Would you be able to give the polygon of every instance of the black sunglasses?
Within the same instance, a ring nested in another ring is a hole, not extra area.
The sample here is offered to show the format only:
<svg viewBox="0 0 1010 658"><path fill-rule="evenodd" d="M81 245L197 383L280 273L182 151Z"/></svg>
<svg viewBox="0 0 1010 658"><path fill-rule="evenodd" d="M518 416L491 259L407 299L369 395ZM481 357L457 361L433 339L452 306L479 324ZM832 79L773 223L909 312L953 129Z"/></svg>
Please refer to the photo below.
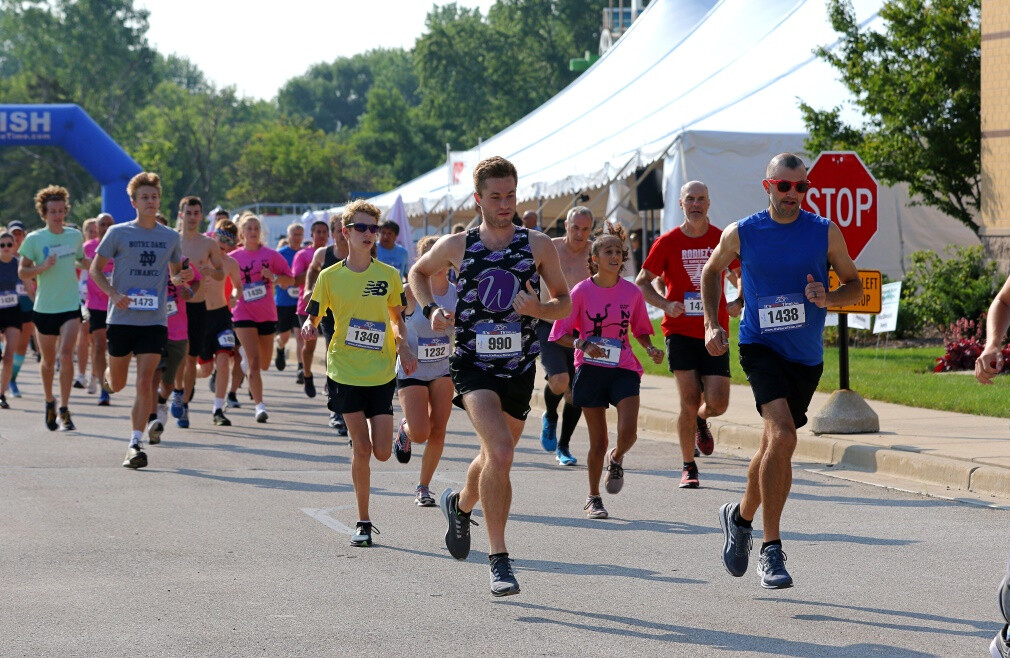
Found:
<svg viewBox="0 0 1010 658"><path fill-rule="evenodd" d="M352 228L357 232L364 233L367 231L373 234L378 233L380 227L376 224L368 224L360 222L358 223L353 223L348 226Z"/></svg>
<svg viewBox="0 0 1010 658"><path fill-rule="evenodd" d="M10 243L0 243L0 248L10 248L14 247L14 243L12 242Z"/></svg>
<svg viewBox="0 0 1010 658"><path fill-rule="evenodd" d="M795 186L797 192L802 194L807 192L811 185L809 181L791 181L779 179L766 179L766 182L773 184L780 193L787 193L791 187Z"/></svg>

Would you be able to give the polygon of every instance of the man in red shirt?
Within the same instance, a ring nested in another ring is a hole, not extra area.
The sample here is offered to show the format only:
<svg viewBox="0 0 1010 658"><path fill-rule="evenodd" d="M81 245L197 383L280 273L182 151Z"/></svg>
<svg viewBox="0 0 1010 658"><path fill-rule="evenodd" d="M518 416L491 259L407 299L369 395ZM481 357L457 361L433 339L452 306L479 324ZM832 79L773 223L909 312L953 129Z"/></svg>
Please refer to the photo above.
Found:
<svg viewBox="0 0 1010 658"><path fill-rule="evenodd" d="M700 293L702 269L720 239L721 230L709 223L708 213L710 202L707 186L699 181L690 181L681 188L679 204L685 214L683 223L658 238L651 248L636 281L648 303L664 311L661 327L666 338L669 370L675 375L680 397L678 432L684 462L680 488L697 488L699 484L698 470L694 460L696 444L702 454L710 455L715 447L707 419L724 413L728 404L730 385L729 354L712 357L705 346L704 315ZM719 322L728 333L728 315L738 316L743 306L743 296L728 304L724 296L720 297ZM728 270L735 283L739 283L739 261L734 261ZM666 294L662 296L653 285L659 276Z"/></svg>

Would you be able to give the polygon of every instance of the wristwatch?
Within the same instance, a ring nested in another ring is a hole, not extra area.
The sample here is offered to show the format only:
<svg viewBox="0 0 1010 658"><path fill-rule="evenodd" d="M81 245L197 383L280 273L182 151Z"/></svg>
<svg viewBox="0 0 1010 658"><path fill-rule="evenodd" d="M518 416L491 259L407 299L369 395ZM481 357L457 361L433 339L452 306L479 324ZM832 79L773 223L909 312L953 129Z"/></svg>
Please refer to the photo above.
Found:
<svg viewBox="0 0 1010 658"><path fill-rule="evenodd" d="M425 318L430 319L432 314L435 310L439 308L438 304L434 302L425 305L422 309L422 313Z"/></svg>

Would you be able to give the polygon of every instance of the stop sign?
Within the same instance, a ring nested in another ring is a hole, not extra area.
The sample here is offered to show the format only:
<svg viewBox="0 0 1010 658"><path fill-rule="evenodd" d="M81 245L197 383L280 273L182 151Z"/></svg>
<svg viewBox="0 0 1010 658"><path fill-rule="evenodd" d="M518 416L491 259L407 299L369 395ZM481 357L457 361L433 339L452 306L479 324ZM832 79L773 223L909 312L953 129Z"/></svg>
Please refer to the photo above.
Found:
<svg viewBox="0 0 1010 658"><path fill-rule="evenodd" d="M801 208L827 218L838 225L845 239L850 257L855 260L878 230L877 195L877 183L865 165L855 152L821 152L807 173L811 186L805 197Z"/></svg>

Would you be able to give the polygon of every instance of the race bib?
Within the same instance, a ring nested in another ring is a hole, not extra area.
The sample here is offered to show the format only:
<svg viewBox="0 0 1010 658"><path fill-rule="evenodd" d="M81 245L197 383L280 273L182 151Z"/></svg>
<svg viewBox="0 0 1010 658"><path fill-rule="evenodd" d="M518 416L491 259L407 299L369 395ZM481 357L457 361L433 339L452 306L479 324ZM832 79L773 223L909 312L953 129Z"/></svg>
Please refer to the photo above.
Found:
<svg viewBox="0 0 1010 658"><path fill-rule="evenodd" d="M129 300L129 310L153 311L158 309L159 298L157 293L154 289L130 288L127 293Z"/></svg>
<svg viewBox="0 0 1010 658"><path fill-rule="evenodd" d="M286 289L287 295L293 299L299 299L299 288L295 286L291 286Z"/></svg>
<svg viewBox="0 0 1010 658"><path fill-rule="evenodd" d="M243 299L247 302L253 302L266 297L267 295L267 289L264 282L257 282L243 285Z"/></svg>
<svg viewBox="0 0 1010 658"><path fill-rule="evenodd" d="M224 348L233 348L236 344L236 337L233 330L227 329L217 334L217 341L219 345Z"/></svg>
<svg viewBox="0 0 1010 658"><path fill-rule="evenodd" d="M23 283L20 282L16 284L16 293L20 296L27 296L27 292Z"/></svg>
<svg viewBox="0 0 1010 658"><path fill-rule="evenodd" d="M622 339L592 336L586 339L586 342L596 345L605 352L604 356L597 358L592 357L583 349L583 362L606 367L615 367L619 364L623 345Z"/></svg>
<svg viewBox="0 0 1010 658"><path fill-rule="evenodd" d="M760 329L760 333L766 333L798 329L805 326L805 305L802 293L789 294L758 298L758 312Z"/></svg>
<svg viewBox="0 0 1010 658"><path fill-rule="evenodd" d="M418 338L418 361L425 363L436 362L444 359L449 356L450 343L448 335L428 338Z"/></svg>
<svg viewBox="0 0 1010 658"><path fill-rule="evenodd" d="M18 305L18 296L16 291L2 291L0 294L0 309L11 308Z"/></svg>
<svg viewBox="0 0 1010 658"><path fill-rule="evenodd" d="M476 336L476 348L478 356L491 357L512 357L520 355L522 347L520 322L513 323L481 323L476 325L474 329Z"/></svg>
<svg viewBox="0 0 1010 658"><path fill-rule="evenodd" d="M702 316L704 313L703 305L700 292L685 292L683 303L685 307L685 315L690 316Z"/></svg>
<svg viewBox="0 0 1010 658"><path fill-rule="evenodd" d="M349 323L345 339L345 344L349 346L359 348L371 350L381 350L383 346L385 337L386 327L385 323L381 322L366 321L355 318L352 318Z"/></svg>
<svg viewBox="0 0 1010 658"><path fill-rule="evenodd" d="M178 310L178 305L176 300L173 296L173 298L168 298L166 302L166 309L167 317L171 317L177 314Z"/></svg>

